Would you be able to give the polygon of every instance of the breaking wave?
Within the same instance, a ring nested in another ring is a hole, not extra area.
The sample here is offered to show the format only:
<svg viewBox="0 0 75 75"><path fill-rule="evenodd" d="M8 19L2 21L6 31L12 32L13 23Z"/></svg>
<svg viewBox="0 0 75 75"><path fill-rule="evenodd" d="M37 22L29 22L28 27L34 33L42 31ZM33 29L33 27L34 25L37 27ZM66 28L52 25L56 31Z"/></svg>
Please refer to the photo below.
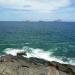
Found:
<svg viewBox="0 0 75 75"><path fill-rule="evenodd" d="M54 53L49 51L45 51L42 49L36 48L32 48L25 46L27 47L24 47L21 49L7 48L4 50L5 55L6 54L10 54L14 56L17 56L15 55L19 52L25 52L26 50L27 56L23 56L28 58L32 57L35 57L43 59L50 61L55 61L66 64L70 64L75 65L75 60L71 60L71 58L69 62L65 62L61 60L63 59L61 58L62 57L58 58L54 56L52 56L52 53Z"/></svg>

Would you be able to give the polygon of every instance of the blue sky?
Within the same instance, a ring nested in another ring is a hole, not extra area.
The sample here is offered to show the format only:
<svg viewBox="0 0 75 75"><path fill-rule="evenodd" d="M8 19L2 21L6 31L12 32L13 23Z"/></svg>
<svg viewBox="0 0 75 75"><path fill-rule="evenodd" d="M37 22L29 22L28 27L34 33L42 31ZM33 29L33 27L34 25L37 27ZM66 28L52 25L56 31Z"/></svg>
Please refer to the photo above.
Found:
<svg viewBox="0 0 75 75"><path fill-rule="evenodd" d="M33 21L40 21L38 20L45 21L51 21L55 20L60 19L64 21L75 21L75 0L0 0L0 21L24 21L28 20Z"/></svg>

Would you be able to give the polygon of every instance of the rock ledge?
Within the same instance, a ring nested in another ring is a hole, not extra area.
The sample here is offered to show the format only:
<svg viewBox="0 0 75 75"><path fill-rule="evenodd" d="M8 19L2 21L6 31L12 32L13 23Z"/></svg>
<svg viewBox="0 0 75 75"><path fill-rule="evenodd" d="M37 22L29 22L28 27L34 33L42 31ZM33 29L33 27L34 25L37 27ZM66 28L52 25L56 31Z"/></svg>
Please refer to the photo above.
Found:
<svg viewBox="0 0 75 75"><path fill-rule="evenodd" d="M65 64L61 64L57 62L50 62L45 60L32 57L33 58L27 58L17 55L19 56L6 55L1 57L0 58L0 75L75 75L75 66Z"/></svg>

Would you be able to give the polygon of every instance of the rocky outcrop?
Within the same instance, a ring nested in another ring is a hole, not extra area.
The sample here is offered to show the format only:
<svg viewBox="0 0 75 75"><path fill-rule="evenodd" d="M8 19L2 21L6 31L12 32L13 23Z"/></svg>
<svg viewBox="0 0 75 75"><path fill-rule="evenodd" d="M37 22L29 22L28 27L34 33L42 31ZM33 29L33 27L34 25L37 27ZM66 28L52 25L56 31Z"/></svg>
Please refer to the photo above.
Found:
<svg viewBox="0 0 75 75"><path fill-rule="evenodd" d="M61 64L57 62L51 62L41 59L31 57L33 58L26 58L19 55L17 56L7 55L5 56L0 57L0 75L75 75L75 66L63 64Z"/></svg>
<svg viewBox="0 0 75 75"><path fill-rule="evenodd" d="M16 56L23 56L23 55L27 56L26 52L20 52L16 54L18 55Z"/></svg>

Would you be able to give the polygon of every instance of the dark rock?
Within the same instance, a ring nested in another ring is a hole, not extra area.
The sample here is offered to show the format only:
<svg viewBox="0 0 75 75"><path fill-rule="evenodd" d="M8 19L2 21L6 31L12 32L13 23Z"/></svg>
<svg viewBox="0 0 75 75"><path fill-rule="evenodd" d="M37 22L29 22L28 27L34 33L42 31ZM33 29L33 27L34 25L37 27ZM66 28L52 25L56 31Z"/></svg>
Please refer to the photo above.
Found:
<svg viewBox="0 0 75 75"><path fill-rule="evenodd" d="M27 56L26 52L20 52L16 54L18 55L16 56L23 56L23 55Z"/></svg>

